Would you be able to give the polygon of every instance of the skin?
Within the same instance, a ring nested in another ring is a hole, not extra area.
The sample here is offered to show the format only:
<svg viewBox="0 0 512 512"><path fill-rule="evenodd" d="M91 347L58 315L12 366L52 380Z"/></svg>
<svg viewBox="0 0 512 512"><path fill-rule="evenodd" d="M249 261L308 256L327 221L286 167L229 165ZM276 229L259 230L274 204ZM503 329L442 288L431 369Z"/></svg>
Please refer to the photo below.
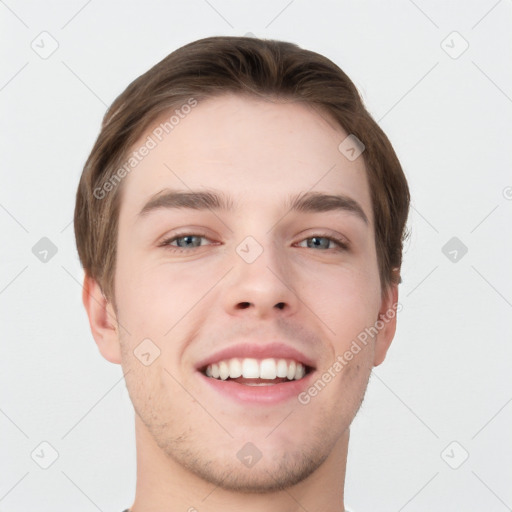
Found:
<svg viewBox="0 0 512 512"><path fill-rule="evenodd" d="M200 102L142 161L123 181L115 278L116 309L104 298L98 283L86 275L83 296L93 335L101 353L111 363L121 364L136 414L137 486L132 511L240 511L292 512L306 509L311 512L344 511L343 490L350 425L361 404L372 367L382 363L395 333L396 319L390 319L374 338L305 406L293 398L281 405L244 405L222 396L203 383L193 365L210 353L247 339L264 341L272 335L314 357L319 374L327 370L365 327L371 326L399 300L395 284L382 294L378 271L372 208L363 157L350 162L337 148L348 134L326 115L310 106L228 94ZM165 188L223 190L239 204L233 212L159 209L142 218L137 215L150 198ZM351 212L288 213L284 203L289 195L310 191L346 194L360 204L369 220L368 225ZM200 227L207 234L179 253L160 243L176 234L195 234ZM249 235L263 247L263 253L250 265L240 257L235 248ZM134 354L135 348L147 337L160 349L160 355L147 367ZM251 468L242 465L236 454L248 441L262 452L262 458ZM339 234L350 242L348 250L338 249L333 241L327 248L307 246L313 236L321 237ZM160 120L140 138L142 143Z"/></svg>

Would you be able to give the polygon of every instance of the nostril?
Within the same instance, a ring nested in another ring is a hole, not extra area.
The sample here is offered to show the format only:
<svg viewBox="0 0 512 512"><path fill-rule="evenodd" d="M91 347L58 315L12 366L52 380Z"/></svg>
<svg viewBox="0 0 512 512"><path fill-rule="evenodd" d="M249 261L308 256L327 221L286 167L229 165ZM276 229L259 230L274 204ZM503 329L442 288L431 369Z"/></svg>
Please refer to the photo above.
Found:
<svg viewBox="0 0 512 512"><path fill-rule="evenodd" d="M251 306L251 303L247 302L240 302L238 306L239 309L246 309ZM279 303L278 303L274 306L281 310L285 308L285 303L281 302Z"/></svg>

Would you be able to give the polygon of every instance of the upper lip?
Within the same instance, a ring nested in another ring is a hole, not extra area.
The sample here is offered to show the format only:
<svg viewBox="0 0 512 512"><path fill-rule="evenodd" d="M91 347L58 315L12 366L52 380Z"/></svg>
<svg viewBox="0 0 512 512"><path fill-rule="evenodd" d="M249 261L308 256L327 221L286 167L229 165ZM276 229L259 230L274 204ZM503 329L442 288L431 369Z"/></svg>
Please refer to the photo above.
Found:
<svg viewBox="0 0 512 512"><path fill-rule="evenodd" d="M220 350L198 362L194 367L198 370L204 370L208 365L233 358L249 358L264 359L268 358L285 359L291 359L311 368L314 369L315 365L313 359L307 356L297 349L280 342L275 342L266 344L240 343Z"/></svg>

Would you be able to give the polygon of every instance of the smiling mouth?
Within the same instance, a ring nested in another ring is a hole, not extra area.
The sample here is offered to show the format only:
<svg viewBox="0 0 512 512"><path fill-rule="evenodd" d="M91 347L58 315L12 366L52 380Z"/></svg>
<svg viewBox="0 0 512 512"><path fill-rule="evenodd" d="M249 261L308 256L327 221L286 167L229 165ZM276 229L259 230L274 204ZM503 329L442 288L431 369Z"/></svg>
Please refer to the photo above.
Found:
<svg viewBox="0 0 512 512"><path fill-rule="evenodd" d="M313 368L291 359L271 358L260 359L250 358L233 358L224 360L203 367L200 372L207 377L218 380L229 381L248 386L270 386L300 380L313 371Z"/></svg>

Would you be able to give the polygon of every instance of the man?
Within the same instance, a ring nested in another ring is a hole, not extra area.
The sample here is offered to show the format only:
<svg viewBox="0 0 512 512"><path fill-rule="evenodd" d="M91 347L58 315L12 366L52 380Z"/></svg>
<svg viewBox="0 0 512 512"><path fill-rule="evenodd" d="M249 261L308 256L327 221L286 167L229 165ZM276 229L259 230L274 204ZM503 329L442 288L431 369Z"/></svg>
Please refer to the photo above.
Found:
<svg viewBox="0 0 512 512"><path fill-rule="evenodd" d="M409 187L390 142L365 109L351 80L329 59L289 43L241 37L211 37L181 47L132 83L115 101L106 114L100 134L86 164L77 193L75 229L79 255L85 270L83 299L95 341L104 358L121 366L135 411L137 454L137 488L131 512L161 511L344 511L343 491L350 425L361 404L372 368L382 362L395 333L402 249L409 206Z"/></svg>

